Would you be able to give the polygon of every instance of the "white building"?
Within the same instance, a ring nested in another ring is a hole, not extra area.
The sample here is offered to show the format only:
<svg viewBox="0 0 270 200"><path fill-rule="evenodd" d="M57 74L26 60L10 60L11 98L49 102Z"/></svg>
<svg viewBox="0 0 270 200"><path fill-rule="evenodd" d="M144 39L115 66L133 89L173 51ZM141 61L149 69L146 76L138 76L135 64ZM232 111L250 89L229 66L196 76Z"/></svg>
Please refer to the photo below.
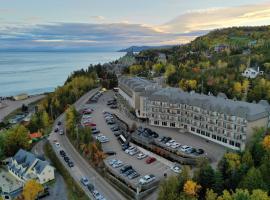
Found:
<svg viewBox="0 0 270 200"><path fill-rule="evenodd" d="M242 73L242 77L243 76L247 78L252 78L252 79L257 77L259 75L263 75L264 72L262 71L260 71L259 66L257 70L253 68L248 68Z"/></svg>
<svg viewBox="0 0 270 200"><path fill-rule="evenodd" d="M38 158L33 154L24 150L20 149L15 155L15 156L11 158L8 165L8 169L10 173L16 177L16 178L24 183L30 179L34 179L35 180L41 184L43 184L55 179L54 171L54 167L53 167L46 161L41 160Z"/></svg>

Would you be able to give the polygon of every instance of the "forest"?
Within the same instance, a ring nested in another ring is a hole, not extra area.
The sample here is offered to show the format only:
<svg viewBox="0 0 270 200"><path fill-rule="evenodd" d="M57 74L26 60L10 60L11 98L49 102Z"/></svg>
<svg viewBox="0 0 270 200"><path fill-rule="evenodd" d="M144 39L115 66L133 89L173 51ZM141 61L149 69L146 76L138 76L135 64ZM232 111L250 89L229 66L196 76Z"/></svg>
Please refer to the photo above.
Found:
<svg viewBox="0 0 270 200"><path fill-rule="evenodd" d="M146 77L152 79L161 76L165 77L166 84L173 87L179 87L185 91L195 91L200 93L216 95L219 93L225 93L228 98L242 100L251 102L263 99L270 101L270 26L262 26L260 27L237 27L215 30L206 35L197 38L193 41L187 44L164 49L153 49L140 52L137 57L144 57L144 61L140 61L124 70L124 73ZM253 79L242 76L242 73L248 68L258 69L264 73ZM163 53L166 57L166 61L160 61L159 55Z"/></svg>

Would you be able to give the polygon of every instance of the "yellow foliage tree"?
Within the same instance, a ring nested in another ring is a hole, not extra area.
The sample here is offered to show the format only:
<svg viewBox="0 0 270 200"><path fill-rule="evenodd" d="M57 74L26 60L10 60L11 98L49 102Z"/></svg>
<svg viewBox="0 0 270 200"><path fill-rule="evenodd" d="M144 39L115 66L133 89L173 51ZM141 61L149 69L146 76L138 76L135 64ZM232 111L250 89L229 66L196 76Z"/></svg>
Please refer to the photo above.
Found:
<svg viewBox="0 0 270 200"><path fill-rule="evenodd" d="M35 200L38 194L43 191L43 186L36 181L34 180L31 180L27 181L24 187L23 192L23 196L25 200Z"/></svg>
<svg viewBox="0 0 270 200"><path fill-rule="evenodd" d="M265 136L265 138L263 140L263 147L268 150L270 150L270 135L269 135Z"/></svg>
<svg viewBox="0 0 270 200"><path fill-rule="evenodd" d="M240 82L235 82L233 86L233 90L236 95L237 95L241 94L242 88L242 86Z"/></svg>
<svg viewBox="0 0 270 200"><path fill-rule="evenodd" d="M198 191L200 190L201 186L199 185L195 182L191 180L188 180L184 185L183 191L188 195L191 196L197 196Z"/></svg>

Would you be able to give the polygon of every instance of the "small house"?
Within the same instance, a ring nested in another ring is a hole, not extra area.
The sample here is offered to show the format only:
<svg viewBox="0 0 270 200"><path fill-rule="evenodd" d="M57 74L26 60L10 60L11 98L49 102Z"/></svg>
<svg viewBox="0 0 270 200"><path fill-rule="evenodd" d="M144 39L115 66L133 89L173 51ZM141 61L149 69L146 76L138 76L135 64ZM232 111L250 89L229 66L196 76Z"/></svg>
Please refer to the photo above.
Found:
<svg viewBox="0 0 270 200"><path fill-rule="evenodd" d="M257 77L259 75L263 75L264 72L262 71L260 71L259 67L256 69L252 68L248 68L242 73L242 77L243 76L247 78L252 78L252 79Z"/></svg>

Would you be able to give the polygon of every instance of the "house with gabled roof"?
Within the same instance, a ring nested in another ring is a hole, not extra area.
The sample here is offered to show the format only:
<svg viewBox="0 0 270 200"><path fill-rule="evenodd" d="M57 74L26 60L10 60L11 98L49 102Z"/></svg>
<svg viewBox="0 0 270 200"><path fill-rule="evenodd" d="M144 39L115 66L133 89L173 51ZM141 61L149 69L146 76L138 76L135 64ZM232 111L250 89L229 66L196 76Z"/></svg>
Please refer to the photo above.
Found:
<svg viewBox="0 0 270 200"><path fill-rule="evenodd" d="M35 155L22 149L20 149L15 155L15 156L11 158L8 165L8 169L10 173L18 179L23 182L25 182L31 179L35 180L41 184L43 184L55 179L54 171L54 167L53 167L46 161L44 161L40 159Z"/></svg>

